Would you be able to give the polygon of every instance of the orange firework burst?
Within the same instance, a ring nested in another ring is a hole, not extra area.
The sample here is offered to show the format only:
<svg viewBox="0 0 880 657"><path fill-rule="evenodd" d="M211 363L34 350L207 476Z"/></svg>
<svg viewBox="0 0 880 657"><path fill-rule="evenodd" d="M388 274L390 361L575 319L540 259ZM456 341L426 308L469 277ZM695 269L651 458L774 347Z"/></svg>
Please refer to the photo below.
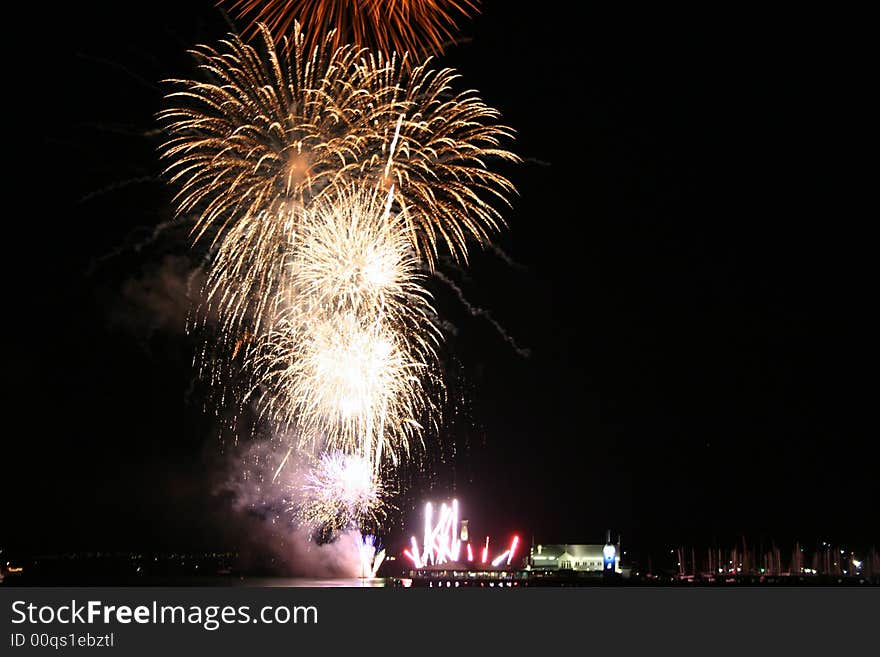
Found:
<svg viewBox="0 0 880 657"><path fill-rule="evenodd" d="M292 33L294 21L298 21L312 40L307 44L309 53L320 42L321 36L335 30L333 46L338 47L345 43L390 53L394 51L401 53L407 52L417 58L440 53L445 42L454 41L458 19L465 18L478 11L479 0L221 0L237 13L238 17L267 24L277 41Z"/></svg>

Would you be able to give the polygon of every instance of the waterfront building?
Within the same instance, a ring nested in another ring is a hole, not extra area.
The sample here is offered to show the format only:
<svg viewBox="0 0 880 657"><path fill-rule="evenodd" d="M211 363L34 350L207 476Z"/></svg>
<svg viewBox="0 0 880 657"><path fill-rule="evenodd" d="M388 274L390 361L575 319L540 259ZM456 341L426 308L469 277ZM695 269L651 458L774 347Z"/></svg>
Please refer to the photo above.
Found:
<svg viewBox="0 0 880 657"><path fill-rule="evenodd" d="M616 573L621 573L619 545L607 544L541 544L533 545L530 549L528 561L528 569L536 571L571 571L594 572L612 571Z"/></svg>

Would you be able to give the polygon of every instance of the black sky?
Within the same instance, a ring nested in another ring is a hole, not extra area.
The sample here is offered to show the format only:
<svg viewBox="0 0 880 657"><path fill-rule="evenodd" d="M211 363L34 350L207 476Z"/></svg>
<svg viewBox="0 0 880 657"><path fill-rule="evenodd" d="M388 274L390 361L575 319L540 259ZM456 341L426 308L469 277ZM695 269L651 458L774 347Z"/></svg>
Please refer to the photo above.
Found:
<svg viewBox="0 0 880 657"><path fill-rule="evenodd" d="M517 131L523 165L508 169L520 192L497 244L518 266L477 250L467 271L445 268L473 304L486 309L532 355L523 359L484 319L471 317L442 283L433 284L441 311L457 328L446 354L456 409L424 475L414 476L394 533L423 495L459 494L475 521L493 532L522 531L546 541L599 540L609 527L645 545L681 540L705 542L739 534L868 543L880 540L876 519L878 450L873 415L873 249L867 231L875 216L865 102L871 79L860 18L743 8L698 13L656 13L506 2L486 2L482 15L463 25L470 40L444 57ZM198 343L182 331L187 309L177 285L191 258L184 233L170 229L148 244L153 227L171 218L171 190L159 179L154 116L161 106L161 79L194 73L185 48L224 37L231 27L210 2L80 4L75 9L21 8L6 28L19 35L7 56L5 101L7 149L6 327L7 387L3 444L0 543L27 550L212 548L236 540L228 530L236 521L214 494L220 450L215 419L204 411L191 360Z"/></svg>

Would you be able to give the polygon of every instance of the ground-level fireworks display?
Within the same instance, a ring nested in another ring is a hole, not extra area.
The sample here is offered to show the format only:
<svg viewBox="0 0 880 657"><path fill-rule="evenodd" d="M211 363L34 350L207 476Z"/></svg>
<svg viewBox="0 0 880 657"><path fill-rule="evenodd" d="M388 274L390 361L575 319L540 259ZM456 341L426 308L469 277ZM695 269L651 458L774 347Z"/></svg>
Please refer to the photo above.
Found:
<svg viewBox="0 0 880 657"><path fill-rule="evenodd" d="M424 531L420 548L416 535L411 536L409 547L403 549L402 553L414 567L419 569L431 566L452 566L456 564L472 568L504 567L511 566L516 558L520 540L518 535L514 535L509 545L499 553L494 555L490 555L490 537L486 536L485 541L478 544L476 553L470 539L470 530L466 529L467 523L462 523L458 500L454 498L450 504L443 502L435 516L434 505L429 501L424 508Z"/></svg>

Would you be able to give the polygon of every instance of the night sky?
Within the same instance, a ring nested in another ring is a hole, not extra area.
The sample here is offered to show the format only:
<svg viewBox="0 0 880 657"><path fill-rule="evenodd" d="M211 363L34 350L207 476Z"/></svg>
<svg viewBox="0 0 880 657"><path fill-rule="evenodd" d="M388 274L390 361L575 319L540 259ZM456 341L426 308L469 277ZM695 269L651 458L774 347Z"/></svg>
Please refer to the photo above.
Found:
<svg viewBox="0 0 880 657"><path fill-rule="evenodd" d="M610 527L630 545L725 541L740 535L867 544L880 540L874 395L873 248L866 232L875 215L863 99L872 79L858 25L820 15L769 14L766 8L682 14L601 11L581 2L578 10L496 1L462 28L469 40L443 57L519 134L514 148L526 162L505 169L519 189L497 252L474 249L470 267L441 266L474 306L486 309L530 356L522 357L484 317L472 317L442 282L431 282L441 314L457 328L444 349L452 407L440 440L431 435L422 471L410 470L389 533L392 544L422 499L459 496L475 526L496 533L516 531L544 542L600 541ZM6 54L6 186L5 288L6 424L0 461L0 544L35 553L102 549L167 550L236 547L235 516L216 489L225 455L214 415L204 410L205 395L191 362L200 340L183 330L190 307L181 282L199 259L180 225L150 235L172 217L172 190L161 180L155 114L161 107L161 79L195 73L185 48L224 37L232 25L209 2L77 3L74 8L18 7L6 26L19 37Z"/></svg>

